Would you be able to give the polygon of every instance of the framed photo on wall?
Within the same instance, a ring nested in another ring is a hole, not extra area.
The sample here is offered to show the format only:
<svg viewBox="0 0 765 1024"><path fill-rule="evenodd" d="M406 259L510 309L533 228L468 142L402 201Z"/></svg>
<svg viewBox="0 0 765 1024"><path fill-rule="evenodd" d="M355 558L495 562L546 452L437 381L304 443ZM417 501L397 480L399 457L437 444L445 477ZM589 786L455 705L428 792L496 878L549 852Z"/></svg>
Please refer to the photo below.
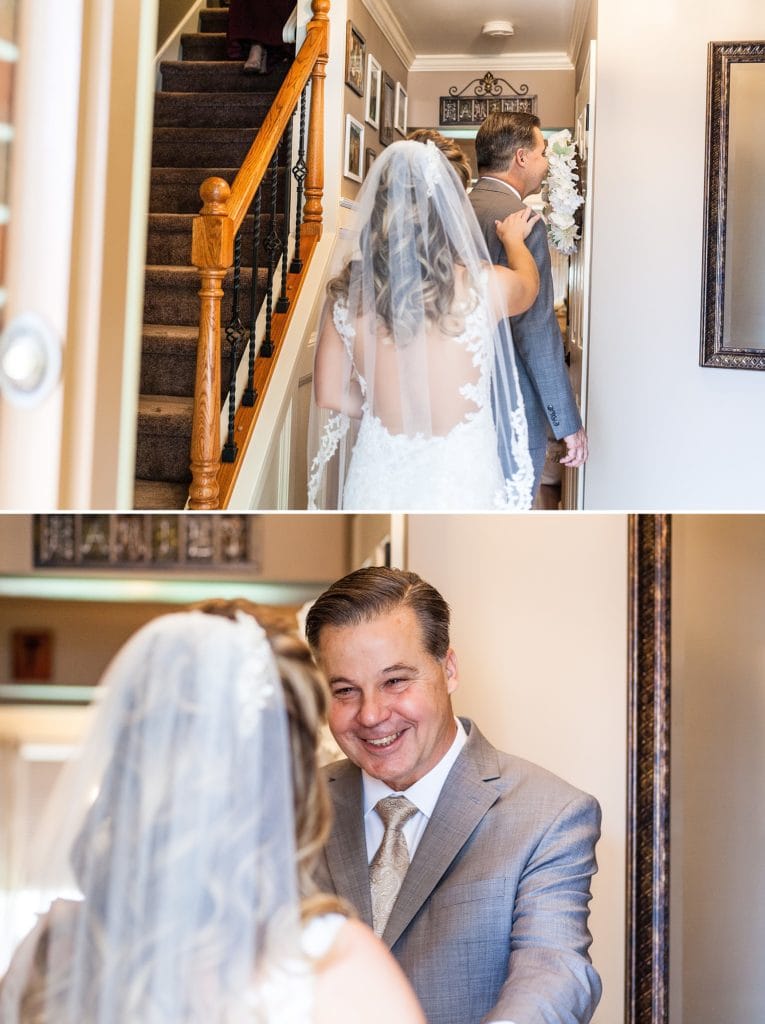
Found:
<svg viewBox="0 0 765 1024"><path fill-rule="evenodd" d="M365 121L375 129L379 129L382 66L370 52L367 56L366 73L366 98Z"/></svg>
<svg viewBox="0 0 765 1024"><path fill-rule="evenodd" d="M386 146L394 141L393 125L394 121L395 88L394 81L387 73L383 72L382 81L381 106L379 136L381 144Z"/></svg>
<svg viewBox="0 0 765 1024"><path fill-rule="evenodd" d="M349 19L347 25L346 48L345 83L349 87L361 97L364 93L364 87L365 39Z"/></svg>
<svg viewBox="0 0 765 1024"><path fill-rule="evenodd" d="M371 148L366 148L365 153L365 163L364 172L365 178L368 173L376 156L376 151Z"/></svg>
<svg viewBox="0 0 765 1024"><path fill-rule="evenodd" d="M408 97L400 82L396 82L395 102L394 125L397 131L404 137L407 131L407 113Z"/></svg>
<svg viewBox="0 0 765 1024"><path fill-rule="evenodd" d="M364 150L364 138L365 130L363 125L350 114L346 114L344 173L345 177L357 182L361 183L363 175L362 161Z"/></svg>

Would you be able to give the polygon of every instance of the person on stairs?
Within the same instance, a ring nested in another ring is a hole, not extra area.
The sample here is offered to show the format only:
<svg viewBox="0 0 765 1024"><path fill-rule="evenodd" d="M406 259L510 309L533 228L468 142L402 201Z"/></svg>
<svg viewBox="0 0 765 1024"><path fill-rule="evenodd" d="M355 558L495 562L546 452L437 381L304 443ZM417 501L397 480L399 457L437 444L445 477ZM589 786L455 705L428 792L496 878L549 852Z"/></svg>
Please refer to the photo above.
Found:
<svg viewBox="0 0 765 1024"><path fill-rule="evenodd" d="M295 0L274 0L266 6L258 0L230 0L226 45L228 60L241 60L245 58L244 70L251 73L266 74L268 69L268 47L279 47L283 45L282 32L295 4Z"/></svg>

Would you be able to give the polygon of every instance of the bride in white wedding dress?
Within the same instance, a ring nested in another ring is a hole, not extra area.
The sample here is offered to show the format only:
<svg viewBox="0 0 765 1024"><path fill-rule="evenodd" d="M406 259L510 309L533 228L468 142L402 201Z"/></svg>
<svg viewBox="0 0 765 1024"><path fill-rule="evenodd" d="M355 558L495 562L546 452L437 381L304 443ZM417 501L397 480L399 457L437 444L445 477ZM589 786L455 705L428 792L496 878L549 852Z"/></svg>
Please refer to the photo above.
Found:
<svg viewBox="0 0 765 1024"><path fill-rule="evenodd" d="M508 257L509 268L491 266L483 237L460 180L433 142L402 141L389 146L373 164L358 200L358 229L352 232L350 250L341 255L340 271L329 283L317 341L314 371L314 402L309 442L308 508L428 510L522 509L530 507L533 473L529 456L526 423L507 316L524 312L535 300L539 284L536 265L524 242L537 218L528 209L496 224Z"/></svg>
<svg viewBox="0 0 765 1024"><path fill-rule="evenodd" d="M0 1020L5 1024L359 1024L426 1024L410 985L384 945L333 896L316 894L310 872L329 832L330 804L317 762L317 743L326 710L327 687L304 642L269 610L234 601L212 603L204 610L160 616L137 632L120 651L102 678L102 697L80 755L66 766L37 836L35 883L47 905L36 926L19 945L0 987Z"/></svg>

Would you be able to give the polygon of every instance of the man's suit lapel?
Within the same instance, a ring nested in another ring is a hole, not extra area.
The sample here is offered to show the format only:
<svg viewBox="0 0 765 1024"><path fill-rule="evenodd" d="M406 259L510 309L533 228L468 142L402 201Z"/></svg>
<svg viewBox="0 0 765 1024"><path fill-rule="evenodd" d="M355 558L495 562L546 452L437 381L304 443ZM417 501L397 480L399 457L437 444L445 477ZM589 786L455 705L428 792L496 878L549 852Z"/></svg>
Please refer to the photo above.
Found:
<svg viewBox="0 0 765 1024"><path fill-rule="evenodd" d="M365 834L363 818L363 796L360 770L349 762L341 762L336 771L331 769L328 777L334 808L335 822L325 850L328 866L337 895L351 903L365 922L372 927L372 913Z"/></svg>
<svg viewBox="0 0 765 1024"><path fill-rule="evenodd" d="M382 937L388 946L392 947L429 897L447 869L500 794L499 788L494 782L501 776L496 752L473 723L463 719L463 724L469 729L468 740L449 774L405 878Z"/></svg>

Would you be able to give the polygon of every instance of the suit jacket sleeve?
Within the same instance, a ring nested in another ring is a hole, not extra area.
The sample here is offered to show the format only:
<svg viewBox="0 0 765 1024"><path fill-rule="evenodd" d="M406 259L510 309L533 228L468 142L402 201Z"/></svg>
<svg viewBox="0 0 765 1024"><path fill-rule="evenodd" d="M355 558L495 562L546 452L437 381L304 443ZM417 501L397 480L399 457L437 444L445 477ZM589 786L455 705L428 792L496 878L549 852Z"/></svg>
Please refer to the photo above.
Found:
<svg viewBox="0 0 765 1024"><path fill-rule="evenodd" d="M547 830L523 872L517 891L510 945L510 968L494 1009L484 1017L484 1021L514 1021L520 1024L583 1024L590 1021L601 995L601 983L588 954L591 938L587 925L591 875L596 869L595 846L600 834L600 808L594 798L581 794L568 803Z"/></svg>
<svg viewBox="0 0 765 1024"><path fill-rule="evenodd" d="M551 263L545 225L539 220L526 241L537 265L540 279L540 291L533 305L526 313L510 318L515 348L527 371L555 438L559 439L577 431L582 425L566 366L560 330L555 313ZM495 221L523 206L509 191L507 196L477 187L470 196L493 263L508 266L504 248L496 234Z"/></svg>
<svg viewBox="0 0 765 1024"><path fill-rule="evenodd" d="M540 288L538 298L527 312L511 319L514 344L525 364L546 414L554 437L559 439L575 432L581 427L581 420L571 386L565 361L560 329L555 313L551 264L546 229L540 220L531 231L527 243L539 270Z"/></svg>

